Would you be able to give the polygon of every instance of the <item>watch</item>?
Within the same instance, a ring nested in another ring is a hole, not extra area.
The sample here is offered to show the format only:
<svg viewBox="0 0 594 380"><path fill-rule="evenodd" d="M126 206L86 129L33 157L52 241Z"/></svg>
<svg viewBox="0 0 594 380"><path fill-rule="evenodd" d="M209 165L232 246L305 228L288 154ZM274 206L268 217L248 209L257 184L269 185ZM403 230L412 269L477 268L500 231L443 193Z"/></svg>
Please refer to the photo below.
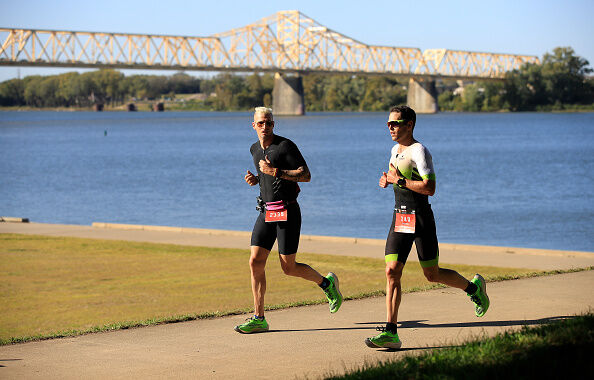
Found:
<svg viewBox="0 0 594 380"><path fill-rule="evenodd" d="M397 180L397 185L401 186L402 187L406 187L406 178L402 177Z"/></svg>

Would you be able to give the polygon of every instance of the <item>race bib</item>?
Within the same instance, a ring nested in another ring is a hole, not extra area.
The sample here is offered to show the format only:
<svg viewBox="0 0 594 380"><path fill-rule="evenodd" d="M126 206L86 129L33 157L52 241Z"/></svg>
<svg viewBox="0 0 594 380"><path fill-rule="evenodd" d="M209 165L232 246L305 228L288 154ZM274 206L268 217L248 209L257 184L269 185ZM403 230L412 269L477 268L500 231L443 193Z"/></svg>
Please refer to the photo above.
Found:
<svg viewBox="0 0 594 380"><path fill-rule="evenodd" d="M395 226L394 231L402 233L415 233L416 216L414 210L408 211L404 208L399 208L401 209L396 209Z"/></svg>
<svg viewBox="0 0 594 380"><path fill-rule="evenodd" d="M266 213L265 218L265 222L283 222L287 221L287 210L283 208L284 209L276 210L267 210Z"/></svg>

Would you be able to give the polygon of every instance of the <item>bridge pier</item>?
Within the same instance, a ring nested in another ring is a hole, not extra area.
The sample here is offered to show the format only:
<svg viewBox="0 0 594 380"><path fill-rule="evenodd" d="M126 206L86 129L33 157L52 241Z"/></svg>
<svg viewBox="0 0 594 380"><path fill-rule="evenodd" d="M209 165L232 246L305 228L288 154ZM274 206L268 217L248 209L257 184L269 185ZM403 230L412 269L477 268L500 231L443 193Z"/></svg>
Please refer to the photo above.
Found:
<svg viewBox="0 0 594 380"><path fill-rule="evenodd" d="M437 91L435 85L435 80L431 79L420 79L410 78L408 87L407 100L408 105L417 113L438 113Z"/></svg>
<svg viewBox="0 0 594 380"><path fill-rule="evenodd" d="M272 95L273 111L274 115L286 115L299 116L305 114L304 91L302 77L299 75L284 76L276 72L275 77L274 86Z"/></svg>

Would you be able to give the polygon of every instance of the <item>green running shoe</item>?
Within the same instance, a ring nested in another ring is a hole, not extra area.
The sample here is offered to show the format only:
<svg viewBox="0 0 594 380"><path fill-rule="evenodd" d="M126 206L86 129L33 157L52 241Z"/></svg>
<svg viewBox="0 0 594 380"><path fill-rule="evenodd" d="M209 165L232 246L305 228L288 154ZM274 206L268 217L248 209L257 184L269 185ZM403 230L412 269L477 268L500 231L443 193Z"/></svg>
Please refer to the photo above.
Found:
<svg viewBox="0 0 594 380"><path fill-rule="evenodd" d="M402 343L397 335L385 330L385 327L377 327L376 330L381 331L380 334L370 338L365 338L365 343L368 347L373 348L382 348L399 349L402 345Z"/></svg>
<svg viewBox="0 0 594 380"><path fill-rule="evenodd" d="M269 326L266 320L257 318L254 315L250 318L246 319L246 322L242 324L235 327L234 330L240 333L247 334L254 333L265 332L269 330Z"/></svg>
<svg viewBox="0 0 594 380"><path fill-rule="evenodd" d="M335 314L341 306L343 301L343 297L339 289L339 284L338 277L334 273L330 272L325 278L329 280L330 284L324 291L329 302L330 312Z"/></svg>
<svg viewBox="0 0 594 380"><path fill-rule="evenodd" d="M474 294L470 296L471 300L475 305L475 313L477 317L482 317L487 311L490 305L489 298L486 291L486 283L484 279L480 274L476 274L471 281L473 283L477 286L477 290Z"/></svg>

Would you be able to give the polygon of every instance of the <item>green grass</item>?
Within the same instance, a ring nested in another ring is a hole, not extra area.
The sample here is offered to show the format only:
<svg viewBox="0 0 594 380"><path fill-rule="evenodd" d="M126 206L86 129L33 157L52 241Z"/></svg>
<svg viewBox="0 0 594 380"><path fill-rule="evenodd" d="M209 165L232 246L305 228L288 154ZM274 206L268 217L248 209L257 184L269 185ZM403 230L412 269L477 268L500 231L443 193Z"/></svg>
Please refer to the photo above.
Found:
<svg viewBox="0 0 594 380"><path fill-rule="evenodd" d="M252 298L248 263L249 249L226 249L104 240L12 234L0 234L0 260L2 267L0 274L0 344L4 344L141 326L250 312L252 307ZM331 270L340 276L342 292L347 299L352 299L383 295L385 286L384 264L383 259L360 258L299 253L298 261L307 263L323 274ZM282 274L276 255L271 255L267 267L267 287L266 302L268 310L326 302L322 292L312 283ZM537 272L521 269L455 265L447 265L468 278L479 271L490 281L538 275L555 272ZM408 292L435 288L426 281L419 266L411 263L405 267L403 277L404 291Z"/></svg>
<svg viewBox="0 0 594 380"><path fill-rule="evenodd" d="M457 347L435 350L416 356L407 356L399 360L386 361L377 365L369 365L341 376L330 376L326 379L445 379L494 379L587 378L594 372L594 314L588 314L536 327L525 327L516 331L511 330L491 338L478 339Z"/></svg>

